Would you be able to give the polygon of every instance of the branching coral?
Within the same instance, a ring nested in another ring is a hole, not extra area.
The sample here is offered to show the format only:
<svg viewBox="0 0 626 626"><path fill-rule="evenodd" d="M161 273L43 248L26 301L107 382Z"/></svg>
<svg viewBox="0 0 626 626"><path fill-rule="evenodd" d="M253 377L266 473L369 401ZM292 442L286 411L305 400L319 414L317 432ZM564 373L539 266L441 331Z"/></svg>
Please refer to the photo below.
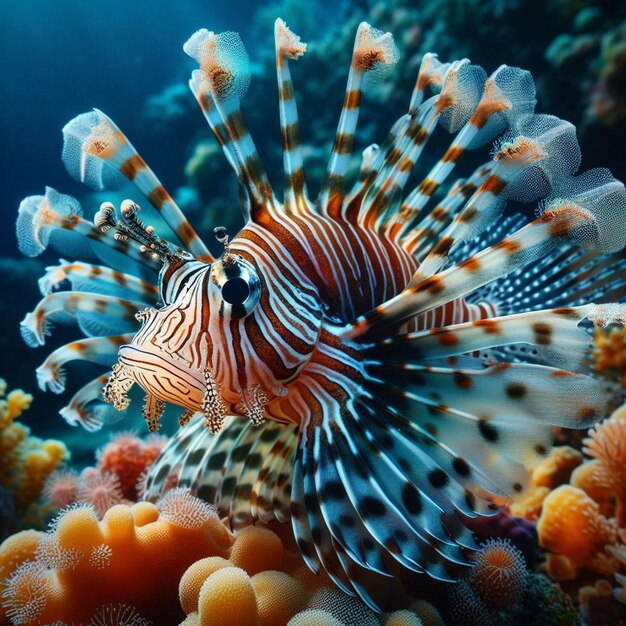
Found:
<svg viewBox="0 0 626 626"><path fill-rule="evenodd" d="M232 536L209 506L179 490L157 505L141 503L132 506L116 505L109 509L100 522L91 505L78 505L63 512L47 534L40 539L36 556L22 563L10 576L3 593L2 606L14 624L31 623L51 624L56 621L67 623L87 623L104 606L129 605L144 619L160 623L178 623L182 617L176 594L178 583L185 569L200 556L227 556L232 542Z"/></svg>
<svg viewBox="0 0 626 626"><path fill-rule="evenodd" d="M141 494L136 490L142 476L154 461L163 448L167 440L165 437L153 435L144 440L132 433L119 433L97 453L97 467L103 472L114 474L117 478L124 498L135 502Z"/></svg>
<svg viewBox="0 0 626 626"><path fill-rule="evenodd" d="M14 390L6 394L6 382L0 378L0 486L11 494L17 516L29 523L36 523L42 515L36 509L36 503L40 495L46 478L62 464L69 456L67 448L62 442L55 440L45 440L32 436L28 427L16 420L31 404L32 396L20 390Z"/></svg>

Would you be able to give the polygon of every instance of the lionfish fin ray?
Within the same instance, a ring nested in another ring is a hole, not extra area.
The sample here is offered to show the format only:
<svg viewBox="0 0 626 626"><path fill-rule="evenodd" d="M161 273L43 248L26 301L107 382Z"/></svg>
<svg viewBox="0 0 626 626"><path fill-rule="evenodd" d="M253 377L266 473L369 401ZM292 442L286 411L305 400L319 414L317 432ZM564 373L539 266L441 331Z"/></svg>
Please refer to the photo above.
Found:
<svg viewBox="0 0 626 626"><path fill-rule="evenodd" d="M194 230L180 209L155 175L122 132L112 120L98 109L80 115L68 122L63 129L64 144L63 149L63 160L69 173L78 180L98 189L116 187L125 179L132 182L135 186L148 200L183 245L197 258L211 262L213 258L208 249Z"/></svg>
<svg viewBox="0 0 626 626"><path fill-rule="evenodd" d="M192 35L184 45L184 51L199 63L200 69L193 72L190 85L203 111L210 111L206 116L219 142L224 148L227 159L231 161L248 197L249 218L255 221L263 212L276 210L277 202L255 146L244 120L240 102L248 87L250 75L248 55L238 34L233 32L215 33L202 29Z"/></svg>

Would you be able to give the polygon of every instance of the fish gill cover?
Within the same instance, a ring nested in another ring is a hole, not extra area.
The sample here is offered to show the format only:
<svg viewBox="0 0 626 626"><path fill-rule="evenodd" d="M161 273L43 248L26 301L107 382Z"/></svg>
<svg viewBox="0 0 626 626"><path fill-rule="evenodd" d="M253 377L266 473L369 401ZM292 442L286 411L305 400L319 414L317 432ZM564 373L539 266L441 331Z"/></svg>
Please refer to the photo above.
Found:
<svg viewBox="0 0 626 626"><path fill-rule="evenodd" d="M535 114L535 87L528 71L502 65L490 75L467 60L441 62L434 53L424 55L406 113L396 121L382 142L364 149L356 182L348 177L362 94L392 71L399 54L392 37L363 22L357 30L343 107L319 196L309 198L290 63L306 53L306 46L279 18L274 26L284 173L284 193L275 194L242 115L241 104L250 80L249 58L237 33L196 32L184 46L185 52L199 63L188 84L239 182L245 226L237 235L214 223L220 253L215 258L163 185L114 122L99 109L77 116L64 127L63 161L74 178L102 190L130 181L172 231L173 243L143 222L138 201L104 202L90 222L77 200L50 188L21 202L16 226L21 251L33 257L52 245L73 259L48 268L39 284L44 298L21 324L22 337L30 347L44 344L55 323L76 323L86 337L56 349L36 371L40 387L59 393L66 389L65 364L79 359L103 366L103 374L78 390L60 414L71 424L97 431L130 410L128 392L136 384L145 392L144 416L151 431L158 431L166 403L178 406L180 429L150 468L144 485L146 498L154 500L173 487L184 488L216 506L237 532L257 522L289 522L301 556L313 572L325 571L338 588L357 596L376 612L385 607L379 591L388 579L424 574L440 582L455 582L479 547L467 526L496 513L502 495L523 491L527 478L524 466L536 464L550 449L554 426L586 429L605 416L612 398L590 368L591 329L624 322L624 262L618 253L626 244L626 190L606 169L578 172L581 158L573 125L550 115ZM410 178L434 134L450 137L421 181ZM533 220L504 211L508 200L538 206ZM460 179L453 173L478 150L481 163Z"/></svg>

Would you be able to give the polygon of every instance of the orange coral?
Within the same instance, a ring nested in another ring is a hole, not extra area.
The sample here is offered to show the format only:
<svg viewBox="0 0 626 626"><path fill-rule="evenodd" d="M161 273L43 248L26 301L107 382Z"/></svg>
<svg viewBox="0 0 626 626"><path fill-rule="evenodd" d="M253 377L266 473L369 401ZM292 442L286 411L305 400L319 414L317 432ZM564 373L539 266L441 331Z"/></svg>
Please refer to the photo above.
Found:
<svg viewBox="0 0 626 626"><path fill-rule="evenodd" d="M583 462L583 455L577 450L568 445L554 447L547 457L537 464L532 473L531 482L534 487L546 487L553 489L567 482L573 470Z"/></svg>
<svg viewBox="0 0 626 626"><path fill-rule="evenodd" d="M586 492L593 500L599 504L600 511L606 518L613 517L615 511L615 506L614 491L600 479L601 473L599 469L600 462L596 459L592 459L585 462L573 471L570 480L570 484Z"/></svg>
<svg viewBox="0 0 626 626"><path fill-rule="evenodd" d="M260 524L245 529L237 534L227 558L207 557L194 563L184 572L179 585L179 600L188 618L179 626L243 626L248 624L255 626L313 625L318 626L380 626L388 623L392 626L415 626L422 623L428 626L443 626L443 621L435 608L427 602L417 601L406 609L381 618L357 598L351 597L336 589L323 571L317 576L307 568L298 552L289 526L275 523L268 526Z"/></svg>
<svg viewBox="0 0 626 626"><path fill-rule="evenodd" d="M281 626L297 613L306 607L307 593L302 585L291 576L283 572L270 570L257 573L252 578L252 583L256 598L260 626Z"/></svg>
<svg viewBox="0 0 626 626"><path fill-rule="evenodd" d="M616 412L609 418L594 428L590 429L587 438L583 440L585 453L598 461L594 471L594 482L600 487L611 490L617 499L615 515L618 526L626 527L626 420L622 416L622 412Z"/></svg>
<svg viewBox="0 0 626 626"><path fill-rule="evenodd" d="M559 446L553 448L547 457L537 464L532 472L529 486L509 507L510 512L514 515L522 517L531 521L535 521L541 513L543 501L552 489L567 482L573 470L583 462L583 455L577 450L569 446Z"/></svg>
<svg viewBox="0 0 626 626"><path fill-rule="evenodd" d="M281 568L284 556L284 548L281 539L272 531L262 526L257 525L242 530L237 536L230 555L230 560L234 565L243 569L251 576L265 570L275 570Z"/></svg>
<svg viewBox="0 0 626 626"><path fill-rule="evenodd" d="M564 485L551 492L544 502L542 514L537 524L540 545L551 551L568 558L574 568L586 567L593 569L595 565L601 566L597 556L604 552L605 547L616 542L617 538L616 528L600 513L598 504L594 501L582 490L568 485Z"/></svg>
<svg viewBox="0 0 626 626"><path fill-rule="evenodd" d="M177 490L156 506L143 502L134 506L118 505L111 508L100 522L91 506L80 505L63 513L51 530L40 542L36 559L20 564L7 582L2 604L5 611L17 623L85 622L104 607L131 606L142 618L154 620L158 623L178 623L182 617L176 597L178 582L186 569L200 555L226 556L233 541L232 536L208 505L181 490Z"/></svg>
<svg viewBox="0 0 626 626"><path fill-rule="evenodd" d="M600 328L596 329L594 337L594 348L593 352L594 364L594 368L597 372L609 377L618 379L622 387L626 387L626 335L623 327L616 326L608 330Z"/></svg>
<svg viewBox="0 0 626 626"><path fill-rule="evenodd" d="M217 570L208 576L201 587L198 600L198 611L201 624L216 626L258 626L258 617L255 592L250 578L244 570L234 567L225 567Z"/></svg>

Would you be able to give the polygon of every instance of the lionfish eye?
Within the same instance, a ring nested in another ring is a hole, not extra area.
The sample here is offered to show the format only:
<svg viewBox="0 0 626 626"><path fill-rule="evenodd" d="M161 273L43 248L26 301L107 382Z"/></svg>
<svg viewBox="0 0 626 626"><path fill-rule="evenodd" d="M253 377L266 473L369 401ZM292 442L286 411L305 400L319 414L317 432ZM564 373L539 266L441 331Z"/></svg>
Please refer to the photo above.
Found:
<svg viewBox="0 0 626 626"><path fill-rule="evenodd" d="M260 298L261 290L261 284L257 273L254 267L244 259L236 255L226 254L221 260L213 264L212 272L214 282L220 289L225 314L235 319L240 319L247 316L257 304Z"/></svg>
<svg viewBox="0 0 626 626"><path fill-rule="evenodd" d="M222 296L226 302L232 305L236 305L243 304L250 294L250 288L247 282L242 278L236 277L228 280L222 285Z"/></svg>

